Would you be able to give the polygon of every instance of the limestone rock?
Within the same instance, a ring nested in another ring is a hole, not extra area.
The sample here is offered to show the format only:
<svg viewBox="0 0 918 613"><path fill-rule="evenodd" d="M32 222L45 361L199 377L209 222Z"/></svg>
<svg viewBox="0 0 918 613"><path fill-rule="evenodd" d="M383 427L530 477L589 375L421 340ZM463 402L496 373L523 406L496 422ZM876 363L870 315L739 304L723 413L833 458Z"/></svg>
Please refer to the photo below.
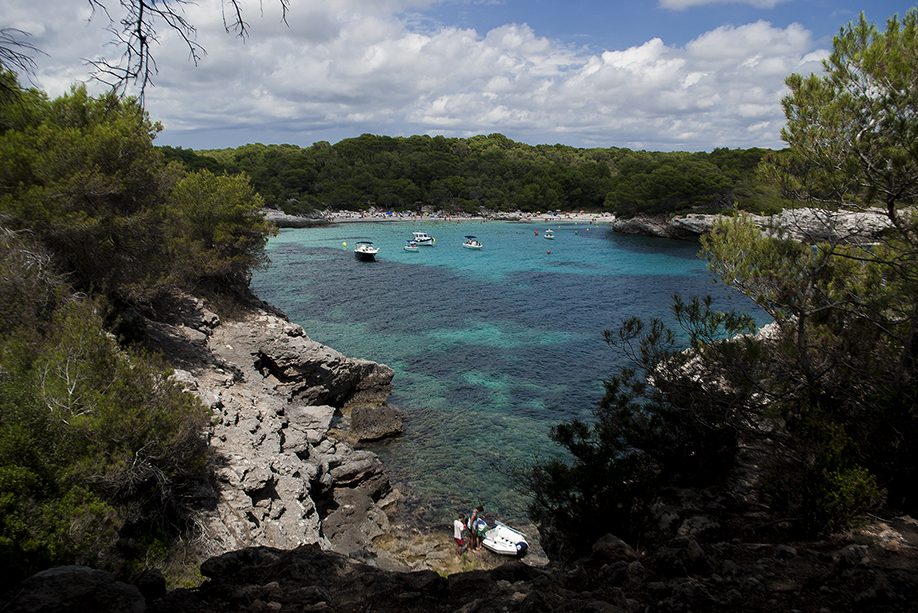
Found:
<svg viewBox="0 0 918 613"><path fill-rule="evenodd" d="M873 209L856 212L831 212L818 209L803 208L785 210L773 217L748 215L750 220L767 235L773 235L775 226L782 227L788 238L808 243L832 240L857 244L869 243L877 240L883 232L890 228L891 224L881 209ZM720 215L689 214L672 217L665 215L640 215L627 219L616 219L612 228L618 232L687 240L696 240L702 235L708 232L721 217Z"/></svg>
<svg viewBox="0 0 918 613"><path fill-rule="evenodd" d="M350 432L351 436L358 441L375 440L401 433L403 429L403 423L406 417L405 413L386 405L377 408L361 405L351 408Z"/></svg>
<svg viewBox="0 0 918 613"><path fill-rule="evenodd" d="M335 496L345 497L344 488L359 488L359 496L366 498L362 514L338 515L332 519L334 533L354 531L373 536L385 522L376 501L392 489L377 457L368 451L355 452L346 442L327 439L337 412L348 405L382 407L391 392L393 372L388 366L350 358L308 338L303 328L288 321L282 313L253 303L240 309L231 320L220 320L199 300L177 294L171 305L162 303L156 319L145 322L150 347L161 351L176 367L174 378L215 412L210 442L217 458L216 490L198 493L206 510L203 521L210 556L255 545L288 549L309 543L332 550L332 542L324 535L323 516L333 511Z"/></svg>

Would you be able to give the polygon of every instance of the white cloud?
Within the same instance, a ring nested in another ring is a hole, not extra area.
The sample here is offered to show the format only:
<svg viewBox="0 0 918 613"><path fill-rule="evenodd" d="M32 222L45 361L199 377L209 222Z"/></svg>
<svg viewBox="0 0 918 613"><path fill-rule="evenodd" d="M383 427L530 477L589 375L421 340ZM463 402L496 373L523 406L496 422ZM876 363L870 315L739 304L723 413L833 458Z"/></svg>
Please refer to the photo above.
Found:
<svg viewBox="0 0 918 613"><path fill-rule="evenodd" d="M772 9L778 4L792 0L659 0L659 7L675 10L683 10L694 7L715 4L746 4L757 8Z"/></svg>
<svg viewBox="0 0 918 613"><path fill-rule="evenodd" d="M447 134L455 137L498 132L528 143L561 142L578 146L624 146L651 149L780 146L784 78L792 72L820 71L819 61L827 53L814 50L810 33L797 24L777 29L764 21L705 32L681 48L657 38L624 50L609 50L598 54L539 36L525 24L508 24L484 33L419 20L403 11L423 9L428 0L309 0L294 4L284 24L276 1L264 0L264 10L252 1L247 14L251 36L244 41L223 32L219 1L205 0L187 7L188 19L198 27L198 40L208 50L197 68L176 36L163 32L156 58L160 73L146 99L151 116L167 127L160 140L195 148L238 146L248 142L287 142L308 145L315 140L336 140L365 132L390 135ZM60 95L74 80L87 78L88 70L78 59L112 51L97 16L85 26L85 8L52 0L33 0L35 8L15 11L14 27L29 19L43 27L33 42L53 57L38 58L40 83L51 95ZM83 25L73 25L74 16L83 8ZM14 0L0 0L0 12Z"/></svg>

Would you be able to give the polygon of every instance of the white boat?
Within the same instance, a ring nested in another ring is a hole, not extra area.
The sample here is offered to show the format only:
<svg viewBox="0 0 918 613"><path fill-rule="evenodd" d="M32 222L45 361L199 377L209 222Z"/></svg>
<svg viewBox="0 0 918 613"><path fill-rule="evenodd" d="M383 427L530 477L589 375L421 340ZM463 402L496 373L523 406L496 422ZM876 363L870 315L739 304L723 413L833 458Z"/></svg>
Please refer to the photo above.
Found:
<svg viewBox="0 0 918 613"><path fill-rule="evenodd" d="M525 534L502 523L497 520L494 527L487 530L484 535L482 541L482 545L489 550L497 554L519 556L524 554L528 549L528 545Z"/></svg>
<svg viewBox="0 0 918 613"><path fill-rule="evenodd" d="M465 237L467 240L461 244L464 248L473 249L481 249L482 245L475 236L471 236L467 235Z"/></svg>
<svg viewBox="0 0 918 613"><path fill-rule="evenodd" d="M402 248L406 251L412 252L416 252L420 250L417 244L414 240L408 240L406 245Z"/></svg>
<svg viewBox="0 0 918 613"><path fill-rule="evenodd" d="M554 236L553 231L549 229L550 230L546 230L543 234L544 238L551 240L553 240Z"/></svg>
<svg viewBox="0 0 918 613"><path fill-rule="evenodd" d="M415 231L413 234L413 240L417 245L422 246L434 246L435 239L431 237L425 232L419 231Z"/></svg>
<svg viewBox="0 0 918 613"><path fill-rule="evenodd" d="M374 261L379 250L378 248L374 248L372 242L368 241L359 241L355 249L354 250L355 256L358 260L365 261Z"/></svg>

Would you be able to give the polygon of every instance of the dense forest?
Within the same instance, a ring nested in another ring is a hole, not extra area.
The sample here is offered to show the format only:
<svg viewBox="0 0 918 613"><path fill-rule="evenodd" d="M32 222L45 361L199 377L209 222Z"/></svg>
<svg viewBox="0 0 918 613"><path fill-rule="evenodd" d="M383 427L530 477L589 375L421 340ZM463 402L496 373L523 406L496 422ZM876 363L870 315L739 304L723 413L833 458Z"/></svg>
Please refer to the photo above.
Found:
<svg viewBox="0 0 918 613"><path fill-rule="evenodd" d="M652 152L615 148L580 149L559 144L532 146L512 141L499 133L465 138L434 136L389 137L366 134L337 143L319 142L305 149L292 145L251 144L233 149L198 151L162 147L167 158L182 162L188 168L247 175L267 205L291 213L319 210L415 210L425 205L444 210L474 214L484 211L608 211L625 217L639 213L714 212L733 209L772 213L783 206L778 196L755 172L767 149L734 150L722 148L707 152Z"/></svg>

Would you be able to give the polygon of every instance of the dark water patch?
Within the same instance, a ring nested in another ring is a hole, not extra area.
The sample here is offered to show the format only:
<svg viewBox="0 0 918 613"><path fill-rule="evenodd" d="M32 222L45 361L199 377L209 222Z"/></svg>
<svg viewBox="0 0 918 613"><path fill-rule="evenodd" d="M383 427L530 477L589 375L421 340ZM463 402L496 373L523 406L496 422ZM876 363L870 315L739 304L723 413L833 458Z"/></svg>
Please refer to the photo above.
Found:
<svg viewBox="0 0 918 613"><path fill-rule="evenodd" d="M615 330L627 316L659 317L671 323L670 295L713 295L726 307L750 303L727 300L727 289L710 285L704 263L696 257L697 244L621 235L593 228L562 226L554 243L533 235L532 227L493 223L482 226L383 224L357 229L317 229L283 232L268 244L272 267L254 277L252 286L262 298L284 310L311 337L349 355L388 364L397 372L390 402L407 408L404 435L373 446L396 481L409 482L434 515L441 511L448 520L448 506L459 500L479 500L506 517L521 517L526 501L493 463L510 465L562 453L547 438L551 425L574 418L587 419L603 394L601 382L621 366L615 353L602 341L602 330ZM379 261L369 266L356 262L351 250L339 246L358 233L381 248ZM406 234L419 229L437 237L437 246L412 254L401 250ZM478 253L460 248L464 234L478 235L486 246Z"/></svg>

